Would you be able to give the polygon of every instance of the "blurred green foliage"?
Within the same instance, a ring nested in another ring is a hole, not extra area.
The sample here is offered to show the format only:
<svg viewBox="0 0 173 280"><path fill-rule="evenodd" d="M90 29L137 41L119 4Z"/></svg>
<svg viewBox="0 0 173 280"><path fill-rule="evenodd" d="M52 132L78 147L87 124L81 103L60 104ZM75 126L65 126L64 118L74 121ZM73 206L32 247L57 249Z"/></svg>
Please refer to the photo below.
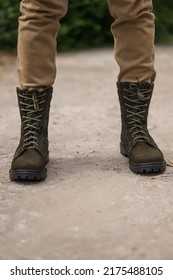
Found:
<svg viewBox="0 0 173 280"><path fill-rule="evenodd" d="M62 27L58 39L58 49L63 50L82 49L90 47L107 46L113 44L112 36L110 30L110 26L113 20L109 13L107 2L106 0L83 0L81 1L69 1L69 12L62 21ZM0 49L15 49L17 40L17 31L20 1L12 0L0 0ZM156 42L161 43L173 43L173 0L153 0L154 7L154 11L156 18Z"/></svg>
<svg viewBox="0 0 173 280"><path fill-rule="evenodd" d="M154 6L155 19L156 27L156 42L161 43L173 43L173 0L153 0Z"/></svg>
<svg viewBox="0 0 173 280"><path fill-rule="evenodd" d="M17 32L18 20L17 20L19 12L18 13L19 1L13 0L0 0L0 49L12 49L16 48Z"/></svg>
<svg viewBox="0 0 173 280"><path fill-rule="evenodd" d="M69 1L69 12L63 20L62 25L62 29L60 30L60 34L58 48L65 50L72 49L78 49L90 47L95 47L109 45L113 42L111 31L110 33L110 26L113 20L109 13L107 1L105 0L83 0L81 1Z"/></svg>

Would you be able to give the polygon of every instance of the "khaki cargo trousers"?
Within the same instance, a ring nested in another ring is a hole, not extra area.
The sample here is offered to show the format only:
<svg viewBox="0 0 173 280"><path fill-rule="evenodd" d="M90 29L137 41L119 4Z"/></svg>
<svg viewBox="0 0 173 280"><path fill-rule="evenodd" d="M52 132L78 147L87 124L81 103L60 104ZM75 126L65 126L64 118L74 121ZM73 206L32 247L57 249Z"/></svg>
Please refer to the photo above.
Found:
<svg viewBox="0 0 173 280"><path fill-rule="evenodd" d="M54 82L56 74L56 66L55 62L56 52L56 39L60 26L60 19L66 14L68 5L68 0L22 0L20 4L20 9L21 15L19 19L18 52L18 68L19 82L20 86L24 88L33 87L52 86ZM122 82L136 82L138 77L139 81L153 82L155 78L154 61L154 16L152 12L152 0L108 0L110 13L114 19L111 28L115 43L115 58L119 66L119 70L118 80Z"/></svg>

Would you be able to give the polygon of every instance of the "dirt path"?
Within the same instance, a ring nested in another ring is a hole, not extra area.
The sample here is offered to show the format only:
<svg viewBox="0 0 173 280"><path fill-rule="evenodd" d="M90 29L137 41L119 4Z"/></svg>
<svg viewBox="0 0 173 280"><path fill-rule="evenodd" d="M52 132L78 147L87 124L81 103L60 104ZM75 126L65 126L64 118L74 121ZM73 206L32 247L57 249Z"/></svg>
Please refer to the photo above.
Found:
<svg viewBox="0 0 173 280"><path fill-rule="evenodd" d="M70 54L61 54L58 58L58 75L55 85L51 111L49 137L50 141L50 163L48 167L48 179L44 182L35 184L11 183L8 177L8 172L13 154L18 142L20 125L15 90L17 79L15 71L15 59L11 57L9 62L7 57L0 55L0 89L1 93L0 112L0 123L1 127L0 140L0 259L173 259L173 168L169 166L164 174L156 177L136 175L129 171L127 159L122 157L119 152L120 114L115 85L118 68L114 62L112 50L99 50ZM154 96L150 111L150 131L165 155L165 159L169 162L173 156L173 56L173 47L157 47L156 66L158 73Z"/></svg>

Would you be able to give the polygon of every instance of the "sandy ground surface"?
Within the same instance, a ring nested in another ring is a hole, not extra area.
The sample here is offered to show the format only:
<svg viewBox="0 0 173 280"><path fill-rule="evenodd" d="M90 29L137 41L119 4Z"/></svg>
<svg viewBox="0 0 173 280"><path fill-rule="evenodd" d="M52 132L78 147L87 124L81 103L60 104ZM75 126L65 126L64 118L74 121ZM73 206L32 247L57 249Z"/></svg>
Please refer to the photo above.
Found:
<svg viewBox="0 0 173 280"><path fill-rule="evenodd" d="M156 176L143 176L133 174L128 167L128 160L120 155L119 150L120 118L119 106L115 88L116 76L118 72L118 68L114 61L112 50L96 50L85 52L62 54L58 57L58 74L54 89L54 93L51 110L49 137L50 141L50 162L48 166L48 178L43 183L18 183L10 182L8 172L13 154L18 144L20 123L15 90L17 79L15 68L16 58L0 53L0 90L1 94L0 107L0 248L0 259L173 259L173 168L169 166L164 174ZM171 164L173 156L173 47L157 47L156 56L156 68L158 72L155 89L155 94L150 109L149 129L152 135L164 153L167 162Z"/></svg>

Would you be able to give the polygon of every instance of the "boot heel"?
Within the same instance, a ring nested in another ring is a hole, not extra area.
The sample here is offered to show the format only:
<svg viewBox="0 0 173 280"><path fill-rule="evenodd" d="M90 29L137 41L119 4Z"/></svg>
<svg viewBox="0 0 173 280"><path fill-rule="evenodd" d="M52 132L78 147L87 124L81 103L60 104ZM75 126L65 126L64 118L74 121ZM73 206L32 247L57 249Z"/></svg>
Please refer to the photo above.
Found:
<svg viewBox="0 0 173 280"><path fill-rule="evenodd" d="M120 142L120 152L124 157L128 157L128 154L127 154L125 149Z"/></svg>

